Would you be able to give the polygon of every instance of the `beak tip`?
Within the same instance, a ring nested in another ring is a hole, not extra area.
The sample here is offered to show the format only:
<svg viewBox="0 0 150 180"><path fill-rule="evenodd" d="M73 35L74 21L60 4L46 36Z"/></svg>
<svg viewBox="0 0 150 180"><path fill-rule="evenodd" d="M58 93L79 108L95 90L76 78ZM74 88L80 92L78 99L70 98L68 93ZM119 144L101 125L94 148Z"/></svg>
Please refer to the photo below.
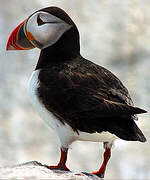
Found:
<svg viewBox="0 0 150 180"><path fill-rule="evenodd" d="M10 34L6 47L7 52L9 50L14 50L17 49L13 46L14 42L14 38L15 36L13 34L12 32L11 35Z"/></svg>
<svg viewBox="0 0 150 180"><path fill-rule="evenodd" d="M16 50L15 49L12 45L8 44L7 43L6 50L7 51L12 50Z"/></svg>
<svg viewBox="0 0 150 180"><path fill-rule="evenodd" d="M7 52L9 49L9 45L7 43L6 50Z"/></svg>

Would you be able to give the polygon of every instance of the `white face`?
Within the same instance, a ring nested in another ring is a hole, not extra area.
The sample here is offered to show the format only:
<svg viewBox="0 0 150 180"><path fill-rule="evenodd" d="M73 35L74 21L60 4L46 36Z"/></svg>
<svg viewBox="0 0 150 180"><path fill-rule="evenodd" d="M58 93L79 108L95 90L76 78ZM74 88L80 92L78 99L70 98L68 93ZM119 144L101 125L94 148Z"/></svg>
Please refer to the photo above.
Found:
<svg viewBox="0 0 150 180"><path fill-rule="evenodd" d="M26 31L27 37L29 33L32 37L30 40L35 46L41 49L45 48L52 45L58 41L59 39L63 34L65 32L71 28L72 26L68 24L64 21L46 12L40 11L31 16L27 21L26 26ZM33 39L35 40L32 40Z"/></svg>

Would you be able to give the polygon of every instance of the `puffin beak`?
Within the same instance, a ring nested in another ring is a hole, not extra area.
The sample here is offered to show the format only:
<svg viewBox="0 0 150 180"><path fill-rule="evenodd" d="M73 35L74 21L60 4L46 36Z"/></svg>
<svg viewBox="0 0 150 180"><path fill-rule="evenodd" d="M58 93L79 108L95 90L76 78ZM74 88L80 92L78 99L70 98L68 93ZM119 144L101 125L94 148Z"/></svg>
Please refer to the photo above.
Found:
<svg viewBox="0 0 150 180"><path fill-rule="evenodd" d="M27 50L35 48L35 46L31 43L30 39L31 41L31 34L29 37L29 34L27 38L26 34L26 30L25 30L27 19L25 20L14 29L9 37L7 44L6 50ZM34 39L33 35L32 38L33 39Z"/></svg>

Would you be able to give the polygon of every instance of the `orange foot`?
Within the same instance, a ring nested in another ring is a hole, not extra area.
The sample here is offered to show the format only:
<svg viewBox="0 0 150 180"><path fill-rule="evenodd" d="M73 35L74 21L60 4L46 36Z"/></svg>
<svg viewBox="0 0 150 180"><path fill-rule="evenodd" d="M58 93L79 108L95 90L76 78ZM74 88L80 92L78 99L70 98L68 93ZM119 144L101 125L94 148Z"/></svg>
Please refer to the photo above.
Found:
<svg viewBox="0 0 150 180"><path fill-rule="evenodd" d="M70 171L67 167L66 165L62 166L58 164L57 166L50 166L47 168L54 170L59 170Z"/></svg>
<svg viewBox="0 0 150 180"><path fill-rule="evenodd" d="M106 148L105 152L104 153L104 159L101 167L98 171L94 172L91 173L95 175L96 175L101 178L104 178L106 167L107 164L109 159L110 159L111 153L111 149L110 148Z"/></svg>
<svg viewBox="0 0 150 180"><path fill-rule="evenodd" d="M58 170L71 171L66 167L67 155L68 149L67 148L65 149L66 148L61 148L61 157L59 162L57 166L48 166L49 169Z"/></svg>
<svg viewBox="0 0 150 180"><path fill-rule="evenodd" d="M101 178L104 178L104 172L96 171L97 172L92 172L92 174L96 175Z"/></svg>

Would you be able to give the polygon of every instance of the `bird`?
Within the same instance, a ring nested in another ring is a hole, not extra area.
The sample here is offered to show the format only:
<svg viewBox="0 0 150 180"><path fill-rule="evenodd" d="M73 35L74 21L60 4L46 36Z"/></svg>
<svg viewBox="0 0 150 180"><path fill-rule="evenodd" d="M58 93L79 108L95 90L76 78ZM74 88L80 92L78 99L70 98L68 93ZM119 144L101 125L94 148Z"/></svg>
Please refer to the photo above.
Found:
<svg viewBox="0 0 150 180"><path fill-rule="evenodd" d="M137 114L146 113L146 111L140 108L134 106L132 99L127 89L119 79L111 72L105 68L83 57L80 52L80 35L77 26L70 17L62 8L51 6L36 11L27 18L13 30L8 40L6 50L28 50L38 47L41 51L38 61L29 81L29 97L34 108L44 121L55 131L60 143L60 147L61 155L59 163L55 166L47 166L51 169L57 169L69 171L68 167L66 165L68 150L73 142L78 141L83 141L102 142L104 146L104 158L101 166L99 170L92 173L102 178L104 177L107 164L111 156L111 150L113 143L116 139L120 139L128 141L136 141L145 142L146 138L135 122L138 119Z"/></svg>

